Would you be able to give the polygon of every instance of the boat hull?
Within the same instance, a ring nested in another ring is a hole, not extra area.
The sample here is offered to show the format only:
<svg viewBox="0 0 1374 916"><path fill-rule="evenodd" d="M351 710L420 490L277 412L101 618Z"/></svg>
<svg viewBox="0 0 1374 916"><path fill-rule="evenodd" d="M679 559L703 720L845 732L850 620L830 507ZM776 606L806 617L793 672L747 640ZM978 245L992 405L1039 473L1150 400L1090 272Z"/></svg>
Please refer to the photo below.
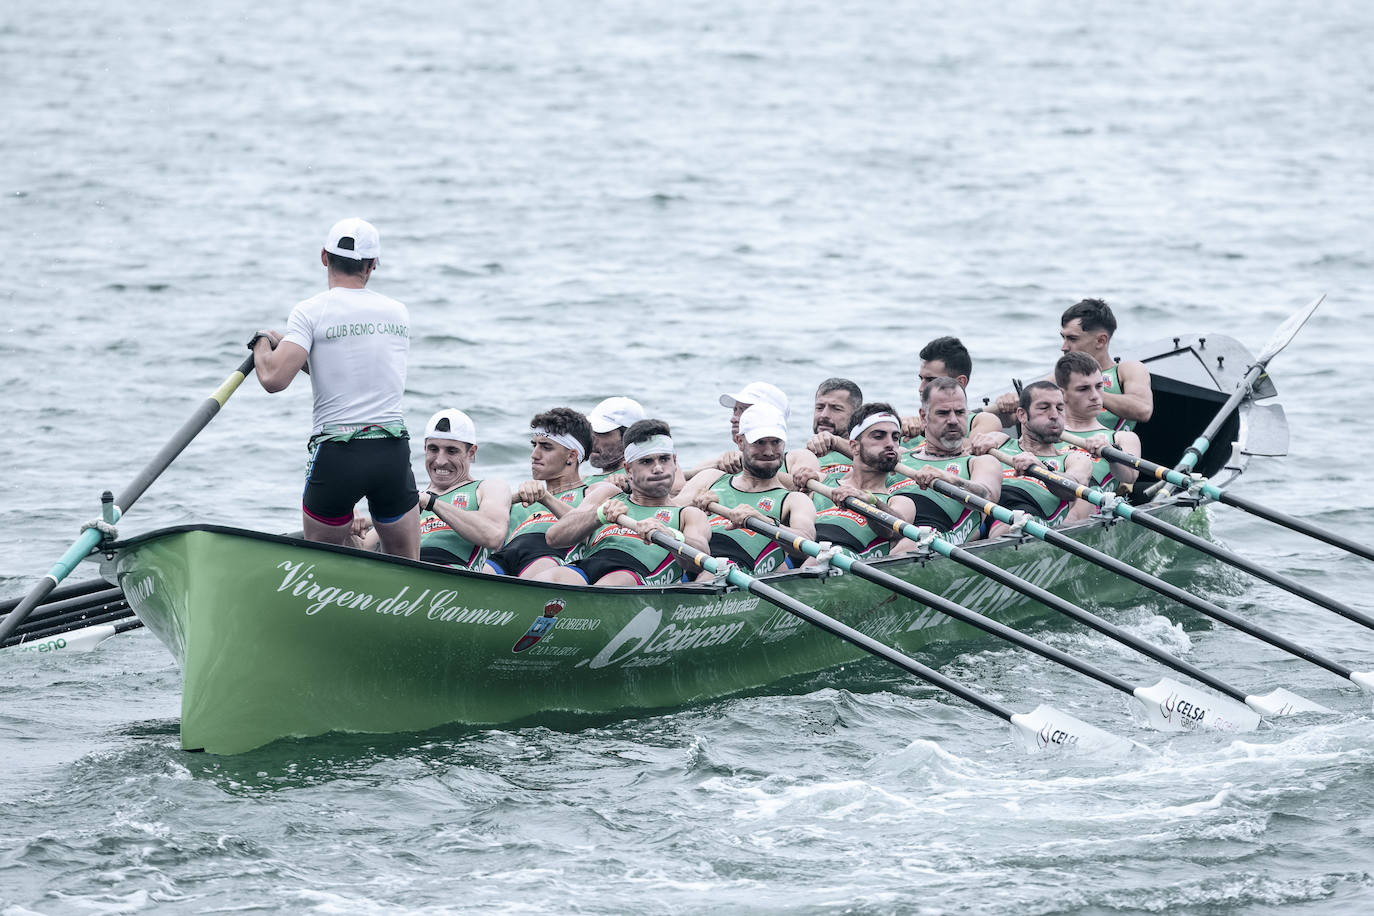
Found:
<svg viewBox="0 0 1374 916"><path fill-rule="evenodd" d="M287 538L211 525L158 530L117 545L106 573L119 582L137 614L169 648L183 670L182 747L224 754L243 752L280 738L313 736L331 731L377 733L412 732L450 723L501 724L561 713L604 715L673 708L756 689L856 661L863 652L744 592L710 585L625 589L560 586L466 572ZM820 577L792 573L768 577L768 582L828 615L912 654L936 645L986 638L980 632L851 575ZM1096 604L1135 593L1118 579L1040 542L1003 539L972 548L986 559L1048 589ZM1052 612L942 557L884 559L879 565L892 574L1009 623L1052 618ZM1146 570L1160 572L1174 555L1166 542L1122 521L1093 520L1066 533ZM1205 529L1205 513L1184 502L1149 509L1194 531Z"/></svg>

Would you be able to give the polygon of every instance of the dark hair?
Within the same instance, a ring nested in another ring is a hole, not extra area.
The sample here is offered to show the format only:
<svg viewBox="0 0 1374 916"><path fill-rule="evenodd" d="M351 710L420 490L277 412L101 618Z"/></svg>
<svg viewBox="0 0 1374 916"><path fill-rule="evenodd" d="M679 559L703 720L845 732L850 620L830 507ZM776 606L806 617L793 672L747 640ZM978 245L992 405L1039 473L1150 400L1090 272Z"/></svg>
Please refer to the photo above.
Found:
<svg viewBox="0 0 1374 916"><path fill-rule="evenodd" d="M582 446L582 456L583 460L590 454L592 443L590 423L584 415L574 409L566 407L558 407L536 415L530 422L530 429L543 428L552 433L570 435Z"/></svg>
<svg viewBox="0 0 1374 916"><path fill-rule="evenodd" d="M919 358L924 361L940 360L944 363L946 370L954 376L962 375L971 378L972 362L968 350L957 337L943 336L930 341L919 352Z"/></svg>
<svg viewBox="0 0 1374 916"><path fill-rule="evenodd" d="M852 410L857 408L863 401L862 391L856 383L847 379L836 377L825 379L816 390L816 397L838 390L843 390L848 394Z"/></svg>
<svg viewBox="0 0 1374 916"><path fill-rule="evenodd" d="M1056 363L1054 369L1054 378L1059 387L1064 388L1068 386L1071 374L1087 375L1096 377L1101 374L1101 368L1097 361L1087 354L1080 351L1072 351L1063 355Z"/></svg>
<svg viewBox="0 0 1374 916"><path fill-rule="evenodd" d="M1060 387L1056 384L1047 380L1038 380L1025 386L1020 394L1019 403L1020 408L1028 411L1031 402L1034 396L1033 392L1039 390L1052 390L1061 391Z"/></svg>
<svg viewBox="0 0 1374 916"><path fill-rule="evenodd" d="M332 252L327 252L328 264L330 270L346 275L363 275L367 267L375 263L376 258L356 259L339 255ZM340 240L340 247L351 248L353 240L349 237L345 237Z"/></svg>
<svg viewBox="0 0 1374 916"><path fill-rule="evenodd" d="M861 423L868 418L877 414L888 413L896 417L897 413L891 405L885 402L867 402L855 409L851 416L849 425L846 432L851 432Z"/></svg>
<svg viewBox="0 0 1374 916"><path fill-rule="evenodd" d="M645 419L636 422L626 429L623 436L623 441L626 446L647 440L657 435L671 436L669 425L664 421L656 419Z"/></svg>
<svg viewBox="0 0 1374 916"><path fill-rule="evenodd" d="M1061 317L1061 327L1075 319L1079 319L1082 329L1089 333L1105 330L1109 338L1113 337L1117 324L1112 311L1105 301L1098 299L1083 299L1065 311Z"/></svg>
<svg viewBox="0 0 1374 916"><path fill-rule="evenodd" d="M962 393L963 388L956 379L946 376L933 379L921 392L921 400L922 406L928 405L934 392L948 390L956 390Z"/></svg>

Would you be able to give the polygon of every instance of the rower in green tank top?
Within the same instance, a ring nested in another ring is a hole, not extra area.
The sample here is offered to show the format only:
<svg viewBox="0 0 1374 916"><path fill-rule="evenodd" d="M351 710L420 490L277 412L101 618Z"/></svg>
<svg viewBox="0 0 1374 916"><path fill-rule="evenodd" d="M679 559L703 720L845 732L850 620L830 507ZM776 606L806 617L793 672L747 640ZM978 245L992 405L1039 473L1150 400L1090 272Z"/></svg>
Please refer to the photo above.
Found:
<svg viewBox="0 0 1374 916"><path fill-rule="evenodd" d="M1001 471L996 460L987 455L971 456L967 454L967 403L965 391L954 378L940 377L932 380L922 391L921 419L927 438L922 449L904 454L901 464L906 470L901 479L892 478L891 492L909 497L915 505L915 525L934 527L956 543L977 538L982 516L961 502L936 491L932 486L937 479L994 501L1000 491Z"/></svg>
<svg viewBox="0 0 1374 916"><path fill-rule="evenodd" d="M626 471L631 491L625 495L609 484L598 484L588 492L581 505L565 514L545 532L549 545L577 549L579 559L538 573L535 579L572 585L589 584L601 586L671 585L681 580L685 571L669 551L650 541L653 531L665 531L704 553L709 547L706 517L697 507L676 505L670 494L678 469L668 424L650 418L633 423L624 433ZM711 574L703 571L699 577L709 578Z"/></svg>
<svg viewBox="0 0 1374 916"><path fill-rule="evenodd" d="M1140 456L1140 439L1134 432L1124 429L1118 430L1108 429L1098 421L1105 384L1096 362L1086 354L1075 351L1063 355L1055 365L1055 380L1063 391L1066 409L1064 437L1072 437L1093 459L1093 486L1110 490L1133 485L1139 472L1128 464L1111 463L1100 457L1101 446L1110 445L1136 456Z"/></svg>
<svg viewBox="0 0 1374 916"><path fill-rule="evenodd" d="M833 377L825 380L818 385L813 404L812 437L808 440L804 449L796 449L788 453L784 466L784 472L789 465L794 468L810 466L809 456L816 456L815 469L822 480L837 473L844 474L850 470L851 462L848 455L831 447L831 435L839 442L847 441L847 434L852 424L853 416L863 403L862 391L856 383L846 378Z"/></svg>
<svg viewBox="0 0 1374 916"><path fill-rule="evenodd" d="M953 378L966 392L972 370L972 360L968 350L957 337L943 336L931 340L919 352L921 363L918 375L918 394L923 395L927 386L937 378ZM903 439L902 448L908 451L919 449L925 444L924 427L919 416L902 418ZM969 410L966 437L980 432L1001 430L1002 425L996 416L980 410Z"/></svg>
<svg viewBox="0 0 1374 916"><path fill-rule="evenodd" d="M755 404L762 404L775 407L786 419L789 415L788 398L779 388L766 382L752 382L736 393L721 395L719 400L722 406L731 408L730 435L735 447L714 458L705 460L685 472L685 479L691 481L697 474L718 472L729 474L739 473L742 469L742 442L739 432L739 419L744 411ZM790 476L793 471L809 468L813 470L817 468L815 456L803 448L783 456L779 471L785 483L791 488Z"/></svg>
<svg viewBox="0 0 1374 916"><path fill-rule="evenodd" d="M1020 439L1005 443L1000 450L1010 463L1001 482L1000 504L1013 511L1023 511L1042 520L1052 527L1087 517L1092 511L1092 505L1028 475L1029 467L1035 463L1084 485L1090 483L1092 459L1083 451L1060 441L1065 421L1065 405L1062 390L1053 382L1037 380L1022 390L1016 417L1022 431ZM1011 527L999 521L991 525L989 536L995 537L1008 532Z"/></svg>
<svg viewBox="0 0 1374 916"><path fill-rule="evenodd" d="M786 420L782 413L769 404L753 404L741 413L738 424L741 447L741 472L732 476L718 470L706 469L696 474L679 496L679 501L688 502L708 514L710 529L710 553L731 560L747 572L762 575L782 567L787 557L784 547L767 536L748 530L745 516L757 515L798 532L808 539L814 538L814 508L808 496L785 488L779 476L786 445ZM805 556L797 555L792 558L798 564L805 561Z"/></svg>

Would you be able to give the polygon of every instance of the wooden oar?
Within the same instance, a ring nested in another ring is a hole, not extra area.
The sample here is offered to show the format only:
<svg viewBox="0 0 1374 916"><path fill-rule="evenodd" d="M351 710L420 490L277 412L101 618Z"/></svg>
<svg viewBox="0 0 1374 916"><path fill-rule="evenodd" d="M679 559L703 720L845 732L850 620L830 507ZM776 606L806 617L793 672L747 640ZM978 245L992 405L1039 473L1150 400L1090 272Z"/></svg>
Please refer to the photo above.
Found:
<svg viewBox="0 0 1374 916"><path fill-rule="evenodd" d="M1260 720L1260 716L1235 701L1210 695L1167 678L1150 687L1136 686L1089 663L977 612L889 574L837 550L828 559L833 565L951 617L1064 666L1128 695L1137 701L1144 720L1152 727L1164 731L1180 731L1201 725L1229 732L1254 730ZM745 522L750 529L790 545L796 552L819 558L825 549L819 543L756 516L749 516ZM711 511L723 514L724 507L712 503ZM829 489L815 484L812 488L821 493Z"/></svg>
<svg viewBox="0 0 1374 916"><path fill-rule="evenodd" d="M935 481L932 486L936 491L979 511L987 517L1012 525L1021 523L1025 533L1163 595L1200 613L1351 681L1365 690L1374 692L1374 672L1358 672L1253 623L1217 605L1065 535L1029 516L1019 519L1011 510L943 481ZM1280 687L1268 694L1247 698L1246 703L1266 715L1280 715L1301 712L1330 712L1325 708Z"/></svg>
<svg viewBox="0 0 1374 916"><path fill-rule="evenodd" d="M1251 388L1265 371L1270 360L1287 346L1325 298L1323 294L1291 316L1276 330L1230 396L1207 427L1187 449L1175 469L1184 473L1190 472L1210 446L1211 441L1220 430L1230 415L1249 394Z"/></svg>
<svg viewBox="0 0 1374 916"><path fill-rule="evenodd" d="M1333 532L1318 527L1306 521L1231 493L1204 479L1195 480L1177 471L1133 455L1113 446L1101 448L1101 455L1109 461L1125 465L1182 489L1197 487L1202 494L1222 504L1240 509L1248 513L1370 560L1374 560L1374 549ZM1066 434L1060 440L1073 444L1081 445L1082 440Z"/></svg>
<svg viewBox="0 0 1374 916"><path fill-rule="evenodd" d="M253 358L251 354L239 366L197 409L194 413L115 500L110 521L116 520L129 510L137 500L201 430L208 424L253 368ZM87 528L48 572L0 624L0 642L9 637L28 615L100 542L102 534L94 528Z"/></svg>
<svg viewBox="0 0 1374 916"><path fill-rule="evenodd" d="M1044 482L1057 485L1070 493L1118 516L1229 564L1267 582L1374 630L1374 618L1338 600L1325 595L1296 581L1178 527L1136 509L1127 502L1052 471L1037 463L1029 466L1030 475ZM990 452L1008 466L1012 466L1012 457L998 448Z"/></svg>
<svg viewBox="0 0 1374 916"><path fill-rule="evenodd" d="M723 564L728 582L873 655L889 662L933 685L1011 724L1013 734L1026 750L1032 752L1050 747L1076 747L1084 750L1119 752L1129 749L1129 742L1045 704L1028 713L1017 713L898 651L834 619L769 585L745 573L736 566L717 559L656 529L651 535L653 542L670 551L685 564L719 574Z"/></svg>

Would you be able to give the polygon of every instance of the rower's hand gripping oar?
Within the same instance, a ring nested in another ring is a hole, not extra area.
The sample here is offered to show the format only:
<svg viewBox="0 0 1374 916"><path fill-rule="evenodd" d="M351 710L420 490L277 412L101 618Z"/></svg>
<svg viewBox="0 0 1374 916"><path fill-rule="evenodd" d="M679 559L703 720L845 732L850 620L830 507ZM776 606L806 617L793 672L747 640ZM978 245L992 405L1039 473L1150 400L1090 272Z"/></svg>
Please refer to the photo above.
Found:
<svg viewBox="0 0 1374 916"><path fill-rule="evenodd" d="M252 370L254 361L251 353L239 366L203 403L115 500L105 521L111 524L125 514L156 479L209 422ZM10 635L28 615L102 540L102 532L94 527L87 527L51 569L0 624L0 642Z"/></svg>
<svg viewBox="0 0 1374 916"><path fill-rule="evenodd" d="M928 683L1010 723L1014 736L1026 750L1032 752L1053 747L1120 753L1130 748L1131 743L1045 704L1028 713L1017 713L898 651L832 618L742 571L736 565L712 557L661 530L652 530L649 535L654 543L670 551L685 564L724 576L726 581L763 599L813 625L903 669Z"/></svg>
<svg viewBox="0 0 1374 916"><path fill-rule="evenodd" d="M1152 476L1183 490L1194 490L1222 504L1240 509L1248 513L1370 560L1374 560L1374 549L1338 534L1318 527L1304 520L1262 505L1247 498L1230 493L1203 478L1189 477L1177 471L1133 455L1113 446L1105 446L1100 451L1101 456L1111 462L1131 467L1148 476ZM1060 440L1081 447L1082 440L1067 433Z"/></svg>
<svg viewBox="0 0 1374 916"><path fill-rule="evenodd" d="M1134 685L1087 662L961 605L858 560L842 550L833 550L825 556L829 563L962 622L968 624L1100 682L1135 699L1143 719L1149 726L1162 731L1183 731L1201 725L1229 732L1253 730L1260 723L1258 715L1235 701L1209 695L1167 678L1150 687ZM746 523L752 530L787 544L797 551L819 559L825 551L821 544L755 516L747 516ZM867 514L907 537L907 525L896 517L850 497L844 502L847 508ZM832 499L833 489L811 481L810 489ZM720 515L724 508L715 503L710 509Z"/></svg>
<svg viewBox="0 0 1374 916"><path fill-rule="evenodd" d="M1075 496L1111 513L1229 564L1267 582L1374 630L1374 618L1338 600L1325 595L1294 580L1147 513L1138 511L1126 501L1051 471L1042 465L1034 464L1028 468L1030 475L1045 483L1055 484ZM999 449L990 452L1009 467L1013 458Z"/></svg>

